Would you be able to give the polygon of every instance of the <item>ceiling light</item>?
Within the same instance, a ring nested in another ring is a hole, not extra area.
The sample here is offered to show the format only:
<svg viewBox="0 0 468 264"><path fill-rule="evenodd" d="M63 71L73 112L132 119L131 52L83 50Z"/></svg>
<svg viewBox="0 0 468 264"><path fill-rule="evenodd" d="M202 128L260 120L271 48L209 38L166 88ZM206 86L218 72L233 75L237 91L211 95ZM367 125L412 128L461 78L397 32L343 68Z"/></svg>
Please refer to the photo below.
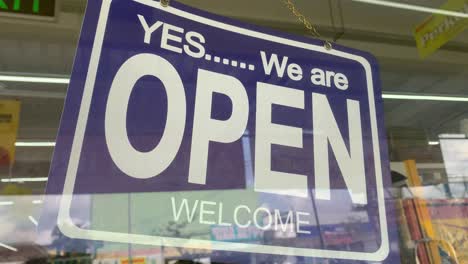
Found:
<svg viewBox="0 0 468 264"><path fill-rule="evenodd" d="M468 14L460 12L453 11L440 9L438 8L432 8L416 5L402 3L390 1L382 0L352 0L352 1L365 3L383 6L396 8L427 13L458 17L464 18L468 18Z"/></svg>
<svg viewBox="0 0 468 264"><path fill-rule="evenodd" d="M381 96L385 99L415 100L445 101L468 102L468 97L445 96L431 95L418 95L385 93ZM8 75L4 75L0 74L0 81L25 82L50 83L69 84L70 79L65 77L34 77L26 76ZM16 142L15 146L26 147L51 147L55 146L55 142ZM387 1L371 0L352 0L355 1L385 5L408 5L406 4L396 3ZM441 12L457 13L457 12L453 12L444 10L428 8L430 13L437 13L433 10L438 10ZM468 18L468 14L458 13L460 16ZM407 6L413 6L412 4Z"/></svg>
<svg viewBox="0 0 468 264"><path fill-rule="evenodd" d="M55 142L17 142L16 141L15 146L20 147L53 147L55 146Z"/></svg>
<svg viewBox="0 0 468 264"><path fill-rule="evenodd" d="M0 206L5 205L12 205L15 203L12 201L0 201Z"/></svg>
<svg viewBox="0 0 468 264"><path fill-rule="evenodd" d="M0 242L0 247L3 247L12 251L13 251L17 252L18 250L17 248L10 246L7 245Z"/></svg>
<svg viewBox="0 0 468 264"><path fill-rule="evenodd" d="M465 139L465 134L452 134L446 133L444 134L439 134L439 138L442 139Z"/></svg>
<svg viewBox="0 0 468 264"><path fill-rule="evenodd" d="M387 99L408 100L415 100L440 101L444 101L463 102L468 102L468 97L445 96L429 95L419 95L399 94L388 94L384 93L381 98Z"/></svg>
<svg viewBox="0 0 468 264"><path fill-rule="evenodd" d="M439 141L430 141L429 140L428 145L439 145Z"/></svg>
<svg viewBox="0 0 468 264"><path fill-rule="evenodd" d="M33 200L32 203L35 204L41 204L44 202L41 200Z"/></svg>
<svg viewBox="0 0 468 264"><path fill-rule="evenodd" d="M28 216L28 219L36 226L38 226L38 222L36 220L33 216Z"/></svg>
<svg viewBox="0 0 468 264"><path fill-rule="evenodd" d="M0 81L15 82L22 82L39 83L43 83L64 84L69 84L70 80L69 78L61 77L41 77L37 76L37 77L32 76L28 76L8 75L0 75Z"/></svg>
<svg viewBox="0 0 468 264"><path fill-rule="evenodd" d="M10 182L42 182L47 181L48 178L46 177L34 177L30 178L7 178L1 179L1 182L7 183Z"/></svg>

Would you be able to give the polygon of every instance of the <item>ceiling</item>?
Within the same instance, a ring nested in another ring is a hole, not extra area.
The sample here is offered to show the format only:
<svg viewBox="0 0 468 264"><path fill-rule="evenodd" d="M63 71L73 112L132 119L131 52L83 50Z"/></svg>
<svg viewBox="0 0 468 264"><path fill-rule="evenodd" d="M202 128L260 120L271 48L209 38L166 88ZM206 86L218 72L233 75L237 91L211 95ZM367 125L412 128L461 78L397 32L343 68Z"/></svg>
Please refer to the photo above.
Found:
<svg viewBox="0 0 468 264"><path fill-rule="evenodd" d="M343 32L337 43L368 51L377 57L381 68L382 87L385 92L427 94L437 94L468 97L468 31L463 32L431 56L423 60L419 58L412 35L413 28L423 21L430 14L356 2L351 0L294 0L299 10L311 20L325 37L332 38ZM53 22L46 22L0 17L0 72L10 73L15 72L30 74L63 75L67 77L70 73L86 1L80 0L62 0L60 6L60 10L57 20ZM0 86L0 98L18 98L22 100L21 123L18 138L22 140L55 140L67 85L59 85L3 82ZM431 101L385 100L385 120L387 128L423 132L419 134L424 143L442 133L458 133L460 120L468 118L468 103ZM305 29L288 11L281 0L216 0L185 0L180 2L217 14L291 33L305 35ZM19 166L40 162L49 162L53 148L18 148L17 158ZM437 8L446 1L409 0L399 2ZM423 149L429 156L426 160L440 160L440 152L437 148L424 145ZM40 172L30 172L32 176L47 176L47 166ZM393 159L402 159L397 154ZM344 21L342 29L340 21Z"/></svg>

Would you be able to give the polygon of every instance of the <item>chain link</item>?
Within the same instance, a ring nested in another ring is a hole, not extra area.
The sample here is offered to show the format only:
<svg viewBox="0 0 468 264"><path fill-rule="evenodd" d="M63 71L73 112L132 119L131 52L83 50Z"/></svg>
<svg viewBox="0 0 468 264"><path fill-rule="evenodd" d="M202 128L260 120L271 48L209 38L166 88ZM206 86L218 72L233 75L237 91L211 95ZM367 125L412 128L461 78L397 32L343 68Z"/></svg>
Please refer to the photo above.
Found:
<svg viewBox="0 0 468 264"><path fill-rule="evenodd" d="M304 26L311 35L318 38L323 40L323 37L319 33L312 23L300 12L292 1L293 0L282 0L282 1L290 11ZM332 45L329 41L325 40L324 47L328 50L332 49Z"/></svg>

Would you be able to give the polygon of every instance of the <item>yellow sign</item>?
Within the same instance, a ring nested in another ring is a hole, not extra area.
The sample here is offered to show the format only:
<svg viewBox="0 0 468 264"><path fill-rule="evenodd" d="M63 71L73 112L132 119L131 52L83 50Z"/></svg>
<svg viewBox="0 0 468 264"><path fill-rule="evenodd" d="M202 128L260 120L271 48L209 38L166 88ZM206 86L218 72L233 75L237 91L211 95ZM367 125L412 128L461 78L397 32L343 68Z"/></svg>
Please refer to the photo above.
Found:
<svg viewBox="0 0 468 264"><path fill-rule="evenodd" d="M14 164L15 150L15 144L16 140L19 121L20 106L20 102L15 100L0 100L0 166L10 166Z"/></svg>
<svg viewBox="0 0 468 264"><path fill-rule="evenodd" d="M460 16L450 16L433 14L422 23L415 28L414 35L419 53L420 57L424 58L431 54L464 30L468 25L468 18L464 18ZM458 12L468 15L468 0L448 0L445 4L440 7L440 9Z"/></svg>

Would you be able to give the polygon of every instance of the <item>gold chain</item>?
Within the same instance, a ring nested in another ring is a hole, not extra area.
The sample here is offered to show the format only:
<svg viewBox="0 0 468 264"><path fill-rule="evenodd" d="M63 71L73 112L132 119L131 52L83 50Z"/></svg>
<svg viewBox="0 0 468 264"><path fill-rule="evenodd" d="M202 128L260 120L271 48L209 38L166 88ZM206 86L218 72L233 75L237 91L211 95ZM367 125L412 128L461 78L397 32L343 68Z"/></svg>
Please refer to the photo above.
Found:
<svg viewBox="0 0 468 264"><path fill-rule="evenodd" d="M311 35L318 38L323 40L323 38L318 32L316 28L312 24L296 7L292 0L282 0L283 2L286 6L291 12L305 27ZM328 50L332 49L332 45L328 40L324 40L324 47ZM170 0L160 0L161 6L165 7L169 6L170 2Z"/></svg>
<svg viewBox="0 0 468 264"><path fill-rule="evenodd" d="M319 34L317 30L311 22L298 10L292 0L282 0L282 1L291 12L305 27L311 35L318 38L323 40L323 36ZM325 48L328 50L332 48L332 46L330 42L324 39L325 43Z"/></svg>

